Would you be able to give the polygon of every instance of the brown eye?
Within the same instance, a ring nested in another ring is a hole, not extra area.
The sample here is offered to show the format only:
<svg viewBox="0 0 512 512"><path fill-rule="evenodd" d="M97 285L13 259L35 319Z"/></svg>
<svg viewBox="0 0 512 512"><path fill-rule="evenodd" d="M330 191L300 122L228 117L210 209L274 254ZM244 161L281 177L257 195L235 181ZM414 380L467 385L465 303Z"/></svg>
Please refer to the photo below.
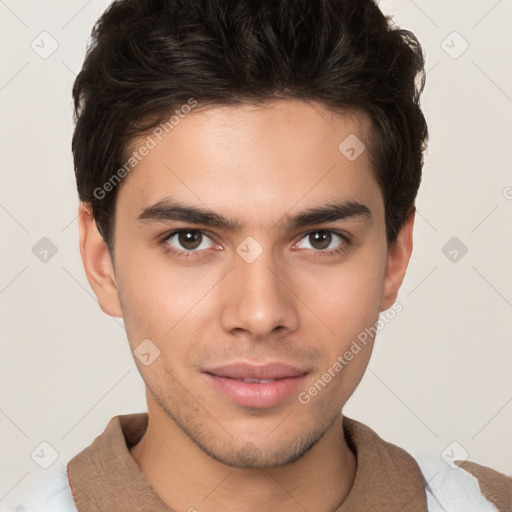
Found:
<svg viewBox="0 0 512 512"><path fill-rule="evenodd" d="M313 248L319 250L323 250L327 248L330 244L332 240L332 233L325 231L318 231L310 234L309 236L309 240Z"/></svg>
<svg viewBox="0 0 512 512"><path fill-rule="evenodd" d="M178 242L184 249L191 250L197 249L201 243L202 239L202 234L198 231L186 231L184 232L180 232L178 236Z"/></svg>
<svg viewBox="0 0 512 512"><path fill-rule="evenodd" d="M168 245L177 253L185 254L198 253L203 250L212 248L214 244L211 238L206 234L200 230L190 229L180 229L182 230L177 230L169 234L162 242Z"/></svg>
<svg viewBox="0 0 512 512"><path fill-rule="evenodd" d="M304 235L302 239L295 246L295 248L306 249L310 251L316 252L316 254L333 255L347 248L350 244L350 240L345 236L334 231L328 230L315 230L317 231L312 231Z"/></svg>

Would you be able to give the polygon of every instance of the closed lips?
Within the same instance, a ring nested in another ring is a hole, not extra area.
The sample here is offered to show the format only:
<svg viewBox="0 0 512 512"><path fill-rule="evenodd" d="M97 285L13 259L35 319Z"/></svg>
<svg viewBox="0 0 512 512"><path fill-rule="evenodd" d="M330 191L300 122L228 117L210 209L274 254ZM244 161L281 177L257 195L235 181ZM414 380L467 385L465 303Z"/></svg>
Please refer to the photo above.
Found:
<svg viewBox="0 0 512 512"><path fill-rule="evenodd" d="M229 378L253 383L257 382L262 383L266 383L288 378L298 377L308 373L308 369L304 369L284 363L269 363L262 365L257 365L246 363L237 363L239 362L206 369L204 373L208 373L218 377Z"/></svg>

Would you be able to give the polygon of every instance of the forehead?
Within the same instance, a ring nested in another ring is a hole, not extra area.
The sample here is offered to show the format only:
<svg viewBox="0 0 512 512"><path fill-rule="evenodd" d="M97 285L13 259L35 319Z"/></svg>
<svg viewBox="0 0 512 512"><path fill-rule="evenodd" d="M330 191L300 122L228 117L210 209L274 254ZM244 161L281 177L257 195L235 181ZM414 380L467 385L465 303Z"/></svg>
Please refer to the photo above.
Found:
<svg viewBox="0 0 512 512"><path fill-rule="evenodd" d="M381 194L373 175L368 147L371 124L368 116L360 111L332 112L323 105L295 100L282 100L262 105L248 105L200 107L175 119L171 129L169 124L166 131L158 128L134 140L130 147L130 155L146 145L151 147L121 182L116 208L116 215L128 215L135 219L142 209L169 196L177 197L190 204L199 205L231 217L264 220L266 211L274 219L296 207L318 206L328 198L332 200L338 198L368 203L375 209L383 208Z"/></svg>

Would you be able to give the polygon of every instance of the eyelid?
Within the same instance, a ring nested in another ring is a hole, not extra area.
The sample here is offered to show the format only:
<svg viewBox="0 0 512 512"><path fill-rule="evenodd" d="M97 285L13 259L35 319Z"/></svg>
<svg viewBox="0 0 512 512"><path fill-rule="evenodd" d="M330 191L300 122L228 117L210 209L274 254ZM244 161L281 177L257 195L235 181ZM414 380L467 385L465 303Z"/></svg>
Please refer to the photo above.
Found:
<svg viewBox="0 0 512 512"><path fill-rule="evenodd" d="M350 241L350 237L349 234L343 231L335 229L336 228L316 228L308 231L304 233L301 237L301 239L308 235L315 233L324 231L328 233L335 234L341 237L347 241Z"/></svg>
<svg viewBox="0 0 512 512"><path fill-rule="evenodd" d="M292 245L295 246L300 242L306 237L312 234L320 232L324 232L335 235L339 236L346 245L352 242L351 238L348 234L339 231L335 229L321 228L310 230L300 235L300 238ZM327 249L321 250L310 249L316 252L323 253L328 253L330 250Z"/></svg>
<svg viewBox="0 0 512 512"><path fill-rule="evenodd" d="M183 228L177 228L163 235L160 241L162 243L166 242L173 237L181 233L185 232L195 232L199 233L203 236L205 236L211 240L215 244L219 245L215 240L213 235L209 233L209 232L199 228L192 228L187 227ZM200 252L198 251L185 251L188 252Z"/></svg>

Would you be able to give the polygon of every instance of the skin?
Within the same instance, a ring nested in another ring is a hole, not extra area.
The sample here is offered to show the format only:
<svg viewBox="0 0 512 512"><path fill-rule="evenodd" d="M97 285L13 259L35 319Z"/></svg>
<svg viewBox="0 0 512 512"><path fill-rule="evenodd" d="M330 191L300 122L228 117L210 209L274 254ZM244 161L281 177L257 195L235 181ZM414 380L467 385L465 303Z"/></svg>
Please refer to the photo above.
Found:
<svg viewBox="0 0 512 512"><path fill-rule="evenodd" d="M87 277L105 314L123 318L132 351L145 339L150 339L161 352L149 367L134 358L146 386L149 423L145 436L129 451L164 503L178 511L296 511L299 504L307 510L332 511L343 502L354 480L356 459L344 438L340 411L359 383L368 363L374 339L308 403L302 405L295 394L274 407L260 409L237 405L211 387L201 370L206 366L244 360L260 364L275 360L310 370L301 390L309 389L366 328L375 325L379 313L394 305L412 250L413 213L408 218L395 241L387 246L383 197L372 172L368 149L351 162L337 148L350 133L367 142L372 123L363 112L333 113L320 104L293 100L281 100L263 105L198 108L181 120L121 183L116 206L115 266L85 204L79 207L80 250ZM136 219L143 209L169 196L185 204L204 208L238 221L243 229L237 233L179 221L145 222ZM282 229L283 220L309 208L322 206L332 199L357 201L367 206L372 215L352 217L291 230ZM165 247L186 252L192 245L181 244L178 235L162 243L163 238L177 228L202 229L206 232L194 254L182 259ZM235 250L248 235L256 239L263 252L249 264ZM333 233L324 245L309 234L332 230L350 237L350 243ZM342 247L338 254L325 252Z"/></svg>

